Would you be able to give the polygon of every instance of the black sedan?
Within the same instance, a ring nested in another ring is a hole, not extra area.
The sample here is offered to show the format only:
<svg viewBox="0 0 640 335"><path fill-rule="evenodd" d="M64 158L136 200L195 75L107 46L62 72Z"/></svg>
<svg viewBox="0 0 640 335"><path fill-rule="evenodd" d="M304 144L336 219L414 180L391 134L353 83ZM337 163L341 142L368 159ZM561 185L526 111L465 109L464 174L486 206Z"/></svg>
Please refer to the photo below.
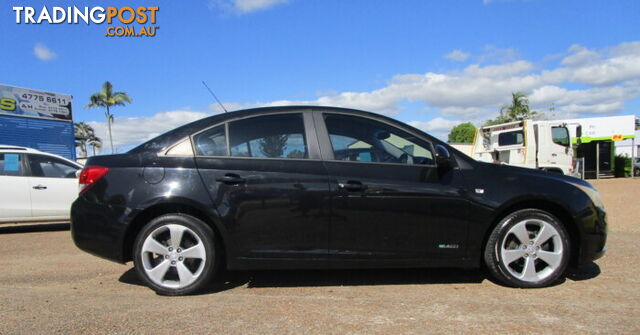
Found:
<svg viewBox="0 0 640 335"><path fill-rule="evenodd" d="M292 106L253 109L215 115L169 131L124 154L89 158L80 177L81 191L71 210L73 239L79 248L101 257L122 263L133 260L138 275L156 292L169 295L189 294L200 290L224 267L233 270L255 269L449 267L479 267L484 264L497 279L513 287L544 287L561 280L568 266L593 261L604 254L607 229L605 212L597 191L586 181L553 173L474 161L441 141L410 126L380 115L343 108Z"/></svg>

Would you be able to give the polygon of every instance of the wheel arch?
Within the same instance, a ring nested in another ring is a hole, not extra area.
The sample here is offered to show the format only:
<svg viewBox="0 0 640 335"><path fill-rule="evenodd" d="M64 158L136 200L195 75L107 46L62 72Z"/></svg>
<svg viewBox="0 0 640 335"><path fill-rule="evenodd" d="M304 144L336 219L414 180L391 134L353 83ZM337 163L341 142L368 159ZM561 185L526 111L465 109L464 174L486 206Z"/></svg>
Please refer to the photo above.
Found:
<svg viewBox="0 0 640 335"><path fill-rule="evenodd" d="M204 222L214 230L216 242L214 243L219 243L223 254L221 258L226 266L226 259L228 254L227 243L227 239L223 233L222 229L218 225L216 220L209 215L203 210L192 204L178 201L164 202L153 205L136 214L129 223L125 233L122 248L123 262L132 261L133 247L137 236L145 225L154 219L162 215L176 213L190 215Z"/></svg>
<svg viewBox="0 0 640 335"><path fill-rule="evenodd" d="M540 199L535 198L531 199L520 199L509 204L498 210L491 224L485 232L483 237L482 250L480 254L484 255L484 250L491 234L500 221L513 212L524 209L536 209L545 211L557 217L567 230L571 242L570 257L570 265L576 265L578 262L581 243L581 232L578 225L573 218L569 210L557 202L547 199ZM480 261L484 263L482 256Z"/></svg>

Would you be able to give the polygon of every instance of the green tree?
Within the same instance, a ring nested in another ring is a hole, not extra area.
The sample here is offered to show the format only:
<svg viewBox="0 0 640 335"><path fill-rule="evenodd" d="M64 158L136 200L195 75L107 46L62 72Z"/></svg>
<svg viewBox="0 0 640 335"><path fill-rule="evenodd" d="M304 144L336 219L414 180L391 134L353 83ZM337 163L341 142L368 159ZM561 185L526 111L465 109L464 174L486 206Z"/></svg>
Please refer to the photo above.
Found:
<svg viewBox="0 0 640 335"><path fill-rule="evenodd" d="M448 136L448 143L472 143L474 139L476 131L476 127L470 122L466 122L458 125L452 128Z"/></svg>
<svg viewBox="0 0 640 335"><path fill-rule="evenodd" d="M101 149L103 144L101 139L98 137L94 135L89 140L87 144L92 147L93 151L93 156L97 155L96 154L96 149Z"/></svg>
<svg viewBox="0 0 640 335"><path fill-rule="evenodd" d="M111 152L112 154L114 151L111 126L114 120L114 118L109 109L114 106L123 106L127 103L133 102L126 92L113 92L113 85L108 81L106 81L99 92L94 93L90 98L90 103L84 108L90 108L101 107L105 108L105 113L108 129Z"/></svg>
<svg viewBox="0 0 640 335"><path fill-rule="evenodd" d="M85 122L74 123L75 146L80 149L80 153L82 157L88 157L87 145L93 147L93 155L95 155L95 148L102 148L102 140L95 135L95 131L90 125Z"/></svg>
<svg viewBox="0 0 640 335"><path fill-rule="evenodd" d="M94 130L91 126L84 122L74 123L75 146L80 149L80 155L83 157L87 157L87 144L93 136L95 138Z"/></svg>
<svg viewBox="0 0 640 335"><path fill-rule="evenodd" d="M270 158L282 157L286 147L286 143L288 139L288 135L274 135L272 136L268 136L262 139L258 142L261 153Z"/></svg>
<svg viewBox="0 0 640 335"><path fill-rule="evenodd" d="M529 119L533 117L538 115L538 112L534 111L530 109L529 102L527 96L522 92L519 91L512 93L512 99L511 104L507 105L503 105L500 110L500 114L497 118L493 120L489 120L485 122L485 126L515 121L523 119Z"/></svg>

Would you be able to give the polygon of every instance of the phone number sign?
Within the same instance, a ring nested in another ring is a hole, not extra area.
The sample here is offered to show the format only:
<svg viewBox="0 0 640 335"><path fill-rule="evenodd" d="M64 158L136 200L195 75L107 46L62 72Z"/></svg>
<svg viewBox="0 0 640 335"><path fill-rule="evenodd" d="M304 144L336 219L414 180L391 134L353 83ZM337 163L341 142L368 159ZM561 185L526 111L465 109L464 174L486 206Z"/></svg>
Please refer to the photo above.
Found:
<svg viewBox="0 0 640 335"><path fill-rule="evenodd" d="M0 85L0 113L21 116L61 120L72 121L72 98L70 95L54 93L4 85Z"/></svg>

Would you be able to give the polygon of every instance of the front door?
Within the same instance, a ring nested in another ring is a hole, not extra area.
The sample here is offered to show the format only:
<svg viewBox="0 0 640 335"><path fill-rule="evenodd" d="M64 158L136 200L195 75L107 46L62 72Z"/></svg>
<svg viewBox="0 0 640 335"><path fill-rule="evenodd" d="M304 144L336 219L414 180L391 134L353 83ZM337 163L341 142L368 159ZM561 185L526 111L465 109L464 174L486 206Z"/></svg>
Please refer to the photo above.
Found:
<svg viewBox="0 0 640 335"><path fill-rule="evenodd" d="M18 153L0 153L0 222L21 221L30 219L31 215L31 206L29 178L24 175L25 168L23 160L24 156Z"/></svg>
<svg viewBox="0 0 640 335"><path fill-rule="evenodd" d="M302 112L261 116L233 121L205 131L193 137L197 154L196 160L199 171L210 193L213 203L232 238L239 258L247 260L283 259L292 260L315 260L326 261L328 256L329 196L328 176L317 152L317 140L308 138L305 131L305 118ZM310 115L307 122L313 124Z"/></svg>
<svg viewBox="0 0 640 335"><path fill-rule="evenodd" d="M443 174L437 171L432 144L392 125L375 120L357 116L325 113L323 118L316 117L316 124L320 124L319 132L328 134L325 139L329 145L322 145L328 172L332 178L332 218L330 236L330 251L334 260L369 259L428 259L459 258L463 256L467 237L467 203L462 197L464 185L458 170L450 170Z"/></svg>

